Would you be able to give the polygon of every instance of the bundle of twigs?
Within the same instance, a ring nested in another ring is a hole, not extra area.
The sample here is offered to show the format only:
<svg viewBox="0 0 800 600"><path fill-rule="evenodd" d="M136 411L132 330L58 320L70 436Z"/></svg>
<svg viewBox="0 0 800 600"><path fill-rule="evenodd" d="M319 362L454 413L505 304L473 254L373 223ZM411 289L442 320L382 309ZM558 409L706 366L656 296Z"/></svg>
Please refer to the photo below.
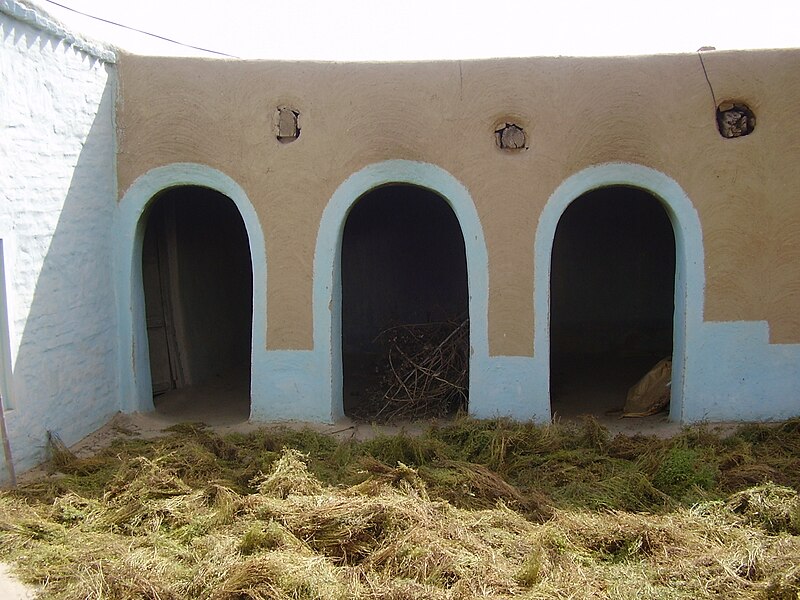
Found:
<svg viewBox="0 0 800 600"><path fill-rule="evenodd" d="M382 421L431 418L451 414L466 405L468 385L469 347L469 319L461 319L456 321L403 325L396 326L383 331L376 340L385 347L383 364L379 367L381 375L377 389L372 395L372 407L379 407L373 418Z"/></svg>

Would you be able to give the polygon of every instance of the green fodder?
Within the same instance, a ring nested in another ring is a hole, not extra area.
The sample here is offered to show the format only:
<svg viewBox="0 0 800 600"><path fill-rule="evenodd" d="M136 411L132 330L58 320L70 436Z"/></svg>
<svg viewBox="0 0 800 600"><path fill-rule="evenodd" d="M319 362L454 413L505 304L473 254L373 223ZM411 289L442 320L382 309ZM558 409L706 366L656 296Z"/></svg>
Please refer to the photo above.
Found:
<svg viewBox="0 0 800 600"><path fill-rule="evenodd" d="M377 496L333 494L329 492L320 496L290 496L279 503L264 497L255 514L259 519L276 521L314 550L342 564L357 564L372 552L382 539L393 534L396 530L409 527L420 519L425 509L424 504L411 502L407 497L399 497L387 487L385 492Z"/></svg>
<svg viewBox="0 0 800 600"><path fill-rule="evenodd" d="M524 493L485 466L464 461L442 460L414 469L400 462L396 467L391 467L367 455L358 460L360 485L353 487L364 491L378 489L385 484L402 487L409 486L418 492L433 498L445 500L454 506L467 509L482 509L493 508L501 502L522 512L529 518L540 521L545 520L553 514L550 500L543 494L535 492Z"/></svg>
<svg viewBox="0 0 800 600"><path fill-rule="evenodd" d="M777 424L754 424L741 426L729 437L729 443L737 445L744 458L731 467L747 468L754 470L769 470L767 477L757 477L748 484L762 483L767 479L800 490L800 417Z"/></svg>
<svg viewBox="0 0 800 600"><path fill-rule="evenodd" d="M171 438L167 438L167 441L171 440L190 440L201 446L220 459L228 461L234 461L238 459L240 455L240 447L226 439L215 434L203 423L182 423L167 428L165 431L177 434Z"/></svg>
<svg viewBox="0 0 800 600"><path fill-rule="evenodd" d="M230 477L231 471L229 464L218 456L206 445L200 442L195 437L172 436L155 441L153 458L158 461L163 467L170 470L174 475L190 485L200 485L210 480L221 479Z"/></svg>
<svg viewBox="0 0 800 600"><path fill-rule="evenodd" d="M445 446L437 440L428 435L416 436L411 436L402 431L397 435L378 435L359 444L358 453L363 456L368 456L388 465L395 465L399 463L415 467L431 463L447 457L447 452Z"/></svg>
<svg viewBox="0 0 800 600"><path fill-rule="evenodd" d="M679 436L665 442L665 449L679 448L693 452L698 462L703 463L713 472L713 477L719 492L730 492L771 481L786 486L800 489L800 417L780 423L758 424L744 424L731 431L713 429L708 426L687 427ZM650 459L661 460L663 453L651 452Z"/></svg>
<svg viewBox="0 0 800 600"><path fill-rule="evenodd" d="M750 462L743 464L735 464L722 468L720 473L719 484L722 490L729 491L739 490L767 483L774 483L784 485L788 484L788 478L780 471L776 468L766 464Z"/></svg>
<svg viewBox="0 0 800 600"><path fill-rule="evenodd" d="M265 524L259 521L244 533L239 544L238 549L241 554L247 556L265 550L272 550L281 548L288 549L300 549L305 545L287 529L275 521L270 521Z"/></svg>
<svg viewBox="0 0 800 600"><path fill-rule="evenodd" d="M100 525L115 531L133 533L140 529L151 531L158 529L166 518L168 522L172 512L170 498L183 498L191 493L192 488L181 479L174 470L165 464L172 457L168 456L151 460L141 456L122 467L108 487L103 497L104 510L99 517Z"/></svg>
<svg viewBox="0 0 800 600"><path fill-rule="evenodd" d="M365 494L373 494L387 485L396 487L401 489L412 488L422 495L427 495L427 482L419 475L422 468L415 469L401 462L397 463L396 467L391 467L370 456L363 456L358 461L358 478L350 489Z"/></svg>
<svg viewBox="0 0 800 600"><path fill-rule="evenodd" d="M700 490L710 490L716 483L716 471L713 465L703 460L699 452L693 448L673 447L667 452L653 477L653 485L663 492L675 498L680 499L690 493L696 493Z"/></svg>
<svg viewBox="0 0 800 600"><path fill-rule="evenodd" d="M277 551L267 554L260 554L242 561L232 566L218 588L209 596L213 600L260 600L265 599L284 600L333 600L346 598L346 589L331 562L324 557L290 552Z"/></svg>
<svg viewBox="0 0 800 600"><path fill-rule="evenodd" d="M0 552L11 552L17 547L40 542L56 542L65 538L67 530L62 523L47 518L47 506L32 505L23 499L15 498L7 493L0 493Z"/></svg>
<svg viewBox="0 0 800 600"><path fill-rule="evenodd" d="M535 572L535 580L530 598L596 597L633 598L762 598L769 586L786 585L786 575L800 559L800 541L795 537L773 537L762 531L742 527L732 513L702 506L694 510L681 509L673 513L659 516L620 512L592 513L581 511L559 512L555 518L541 527L537 534L542 550L528 561L534 563L526 572ZM576 596L570 596L570 590L580 590Z"/></svg>
<svg viewBox="0 0 800 600"><path fill-rule="evenodd" d="M430 429L428 436L442 443L442 455L451 459L480 464L500 473L506 473L525 463L526 459L559 450L564 446L564 432L561 426L540 426L530 423L517 423L508 419L477 420L469 417L461 417L449 425Z"/></svg>
<svg viewBox="0 0 800 600"><path fill-rule="evenodd" d="M307 457L297 450L286 448L281 457L274 464L270 473L266 476L262 475L257 477L251 482L251 486L257 488L260 494L281 498L285 498L291 494L308 495L314 495L320 493L323 485L309 473L306 463Z"/></svg>
<svg viewBox="0 0 800 600"><path fill-rule="evenodd" d="M58 470L67 472L73 470L75 466L79 461L75 454L69 449L55 432L51 431L47 431L47 451L49 458L51 468Z"/></svg>
<svg viewBox="0 0 800 600"><path fill-rule="evenodd" d="M243 541L251 552L254 546L256 552L281 544L287 535L318 555L322 555L345 573L350 569L360 569L359 581L375 585L376 574L381 576L381 589L391 597L397 592L397 585L387 585L387 580L412 580L421 587L420 597L437 597L436 589L460 589L471 598L473 586L500 591L516 587L512 576L517 566L498 559L505 555L515 562L522 561L521 541L516 534L506 530L529 531L534 526L522 517L503 507L485 511L462 511L445 502L430 501L412 469L402 466L384 471L385 478L371 479L349 488L323 489L316 495L291 494L281 497L258 493L247 500L247 510L260 521L273 524L269 535L264 531L248 532ZM279 524L279 534L275 533L275 523Z"/></svg>
<svg viewBox="0 0 800 600"><path fill-rule="evenodd" d="M419 437L338 444L311 432L264 431L220 438L204 427L187 426L153 442L124 446L95 457L92 468L82 468L79 457L64 461L58 475L0 495L0 558L14 563L26 580L42 585L44 599L243 598L465 599L470 598L650 598L654 599L795 598L800 590L800 548L798 496L789 472L800 427L795 423L743 427L726 437L708 429L686 430L673 440L610 437L597 423L544 427L501 420L480 422L463 419ZM786 479L728 492L725 473L765 465L762 475L777 473Z"/></svg>
<svg viewBox="0 0 800 600"><path fill-rule="evenodd" d="M90 523L97 527L130 535L157 531L163 529L179 532L179 535L197 535L216 525L230 523L240 501L240 496L233 490L219 483L209 482L202 488L192 488L178 474L178 469L170 465L174 457L170 454L152 460L142 457L133 460L118 472L116 478L109 484L100 506L95 505L94 516Z"/></svg>
<svg viewBox="0 0 800 600"><path fill-rule="evenodd" d="M477 585L497 591L515 587L511 571L517 567L499 559L505 556L516 562L523 560L520 546L526 546L517 535L534 526L521 516L502 506L488 511L462 511L445 502L429 500L421 481L408 466L383 471L385 478L371 479L350 488L324 489L317 495L291 495L281 498L260 494L249 501L249 510L261 521L276 523L311 550L326 557L339 567L360 568L364 574L376 573L394 580L410 579L421 585L437 588L470 590ZM519 533L508 533L509 528Z"/></svg>
<svg viewBox="0 0 800 600"><path fill-rule="evenodd" d="M514 576L516 583L523 588L530 588L537 584L542 580L544 557L544 553L542 548L536 548L531 553L524 561L519 569Z"/></svg>
<svg viewBox="0 0 800 600"><path fill-rule="evenodd" d="M608 456L612 458L634 462L641 461L643 465L648 464L652 464L653 458L659 454L669 443L669 441L660 439L653 436L646 436L639 434L630 436L622 434L618 434L609 441L607 452Z"/></svg>
<svg viewBox="0 0 800 600"><path fill-rule="evenodd" d="M400 530L369 556L367 563L370 568L395 579L408 579L438 588L458 590L470 597L486 594L509 594L519 589L514 577L524 559L533 549L530 539L536 526L501 504L496 509L480 511L462 511L444 503L434 503L428 512L428 518L415 527L407 527Z"/></svg>
<svg viewBox="0 0 800 600"><path fill-rule="evenodd" d="M578 443L586 447L594 448L600 452L607 452L609 448L611 440L612 439L607 429L593 416L583 416L577 436Z"/></svg>
<svg viewBox="0 0 800 600"><path fill-rule="evenodd" d="M494 507L501 502L524 513L535 520L546 520L552 516L552 502L546 495L533 491L526 494L485 466L464 461L455 461L451 460L442 462L434 466L420 468L419 473L426 484L431 495L443 499L460 508L475 509L485 509Z"/></svg>
<svg viewBox="0 0 800 600"><path fill-rule="evenodd" d="M800 498L794 489L779 486L772 483L747 489L733 494L726 502L727 509L742 517L747 524L763 528L768 531L774 533L786 532L795 535L800 535Z"/></svg>
<svg viewBox="0 0 800 600"><path fill-rule="evenodd" d="M336 450L338 443L335 438L313 430L309 428L295 429L284 426L273 426L262 428L245 434L236 432L228 434L222 439L237 449L238 460L263 453L280 453L284 447L298 450L306 454L312 459L328 456Z"/></svg>
<svg viewBox="0 0 800 600"><path fill-rule="evenodd" d="M57 434L48 431L47 452L49 459L45 466L52 477L18 488L18 494L52 501L62 494L68 492L73 492L95 497L99 497L104 493L105 487L121 466L133 457L151 453L152 443L136 439L116 438L110 446L91 456L79 457L63 444Z"/></svg>
<svg viewBox="0 0 800 600"><path fill-rule="evenodd" d="M65 507L79 505L81 512L86 511L86 504L74 498L66 498L55 506L29 506L24 500L6 495L0 497L0 554L6 560L17 561L17 568L26 580L43 588L42 597L68 600L112 598L177 598L181 596L171 591L177 577L182 571L182 565L174 560L168 543L159 543L152 537L146 540L134 539L97 528L86 516L64 520ZM89 514L103 510L90 501ZM71 507L67 512L73 514Z"/></svg>
<svg viewBox="0 0 800 600"><path fill-rule="evenodd" d="M770 581L765 590L764 597L767 600L797 600L800 596L800 564L797 564L774 576Z"/></svg>
<svg viewBox="0 0 800 600"><path fill-rule="evenodd" d="M149 600L177 600L181 598L173 580L174 566L170 560L163 557L154 556L148 549L133 549L126 552L108 553L109 548L105 545L102 549L106 554L101 558L85 554L72 557L76 562L73 569L65 573L61 573L59 581L46 580L46 588L48 595L52 590L52 597L61 600L98 600L139 598Z"/></svg>
<svg viewBox="0 0 800 600"><path fill-rule="evenodd" d="M84 497L72 492L68 492L58 497L54 500L49 513L50 518L56 522L69 525L69 524L88 523L94 522L101 518L105 507L102 502L93 498Z"/></svg>
<svg viewBox="0 0 800 600"><path fill-rule="evenodd" d="M601 510L650 511L661 511L675 507L677 503L671 496L658 489L644 473L634 467L612 468L602 475L588 480L570 482L565 484L556 496L565 504L578 508Z"/></svg>
<svg viewBox="0 0 800 600"><path fill-rule="evenodd" d="M307 428L296 430L283 426L260 429L246 434L232 433L225 436L225 440L238 448L238 456L235 463L230 464L232 477L242 491L252 491L251 484L263 473L270 471L274 462L280 458L282 451L286 448L294 449L305 455L308 471L323 483L335 484L347 476L349 468L353 460L353 451L352 444L337 442L335 438Z"/></svg>

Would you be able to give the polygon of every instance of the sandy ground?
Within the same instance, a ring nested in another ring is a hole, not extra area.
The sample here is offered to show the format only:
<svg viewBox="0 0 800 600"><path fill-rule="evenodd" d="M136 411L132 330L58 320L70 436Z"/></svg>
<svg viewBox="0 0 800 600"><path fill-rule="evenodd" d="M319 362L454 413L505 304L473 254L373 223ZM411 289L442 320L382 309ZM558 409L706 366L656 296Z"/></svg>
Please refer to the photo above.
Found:
<svg viewBox="0 0 800 600"><path fill-rule="evenodd" d="M0 597L3 600L30 600L35 598L37 594L37 590L33 587L27 586L19 582L12 574L12 567L4 563L0 563Z"/></svg>

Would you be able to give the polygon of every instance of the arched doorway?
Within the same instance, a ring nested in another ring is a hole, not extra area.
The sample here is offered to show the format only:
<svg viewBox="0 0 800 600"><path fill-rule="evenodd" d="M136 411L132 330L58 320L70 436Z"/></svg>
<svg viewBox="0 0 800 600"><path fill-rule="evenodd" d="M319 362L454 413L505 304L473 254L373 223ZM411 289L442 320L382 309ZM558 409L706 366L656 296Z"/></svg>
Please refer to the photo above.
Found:
<svg viewBox="0 0 800 600"><path fill-rule="evenodd" d="M221 193L205 187L186 185L165 190L154 197L144 217L144 233L142 247L142 278L153 397L156 412L179 419L220 423L246 420L249 415L253 282L253 272L249 240L242 217L233 201Z"/></svg>
<svg viewBox="0 0 800 600"><path fill-rule="evenodd" d="M573 201L562 214L557 224L552 250L550 277L550 380L551 412L556 417L570 417L582 414L601 416L619 413L623 408L627 391L660 360L672 355L675 306L676 242L671 220L660 200L645 190L629 186L614 185L588 191Z"/></svg>
<svg viewBox="0 0 800 600"><path fill-rule="evenodd" d="M346 415L358 418L409 418L435 416L427 411L400 410L388 405L390 398L382 396L403 368L398 362L412 352L424 360L438 350L441 343L450 344L456 337L464 342L447 349L456 352L443 360L448 368L458 366L444 378L451 382L460 381L461 386L444 389L440 386L412 391L404 390L402 395L444 400L433 404L450 414L466 406L468 390L469 338L469 298L465 244L459 221L450 205L437 193L416 185L390 184L372 189L358 199L347 216L341 241L341 328L343 391L343 407ZM392 341L397 334L403 339L394 347ZM418 378L413 385L423 385Z"/></svg>

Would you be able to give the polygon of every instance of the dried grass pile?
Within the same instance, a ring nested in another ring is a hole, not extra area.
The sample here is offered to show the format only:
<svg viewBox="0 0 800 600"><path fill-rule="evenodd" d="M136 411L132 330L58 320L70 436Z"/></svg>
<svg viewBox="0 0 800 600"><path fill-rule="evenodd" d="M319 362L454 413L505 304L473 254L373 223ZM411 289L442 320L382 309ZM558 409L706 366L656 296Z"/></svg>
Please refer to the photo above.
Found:
<svg viewBox="0 0 800 600"><path fill-rule="evenodd" d="M465 511L429 498L423 482L408 469L406 478L370 478L357 485L344 488L325 487L309 473L297 450L286 450L271 472L254 479L255 492L243 495L217 484L193 489L178 479L168 460L137 460L116 479L101 499L88 499L72 494L59 497L52 505L35 505L7 494L0 497L0 555L18 562L26 579L43 586L44 597L64 599L107 598L319 599L346 598L449 598L511 593L518 588L513 575L531 545L523 539L533 533L535 525L503 506L487 511Z"/></svg>
<svg viewBox="0 0 800 600"><path fill-rule="evenodd" d="M593 598L652 599L756 598L782 600L800 595L800 498L795 488L768 482L730 492L700 488L713 455L721 472L754 463L760 451L770 452L774 473L793 468L800 445L800 430L794 421L774 428L749 427L725 440L700 430L689 430L674 440L610 437L593 422L577 429L464 421L415 439L404 436L377 438L361 445L332 443L307 432L258 433L220 438L198 427L186 427L161 441L115 446L102 456L79 460L62 447L57 457L62 476L0 494L0 558L13 563L24 579L42 586L42 599L182 599L241 600ZM524 484L534 471L512 478L535 458L539 484ZM654 486L653 480L669 482L671 495ZM686 494L707 496L690 504L680 499Z"/></svg>
<svg viewBox="0 0 800 600"><path fill-rule="evenodd" d="M460 319L455 321L395 326L382 332L376 340L383 349L383 359L379 367L380 379L375 389L370 392L370 419L380 422L443 417L457 412L466 406L469 373L469 319Z"/></svg>

